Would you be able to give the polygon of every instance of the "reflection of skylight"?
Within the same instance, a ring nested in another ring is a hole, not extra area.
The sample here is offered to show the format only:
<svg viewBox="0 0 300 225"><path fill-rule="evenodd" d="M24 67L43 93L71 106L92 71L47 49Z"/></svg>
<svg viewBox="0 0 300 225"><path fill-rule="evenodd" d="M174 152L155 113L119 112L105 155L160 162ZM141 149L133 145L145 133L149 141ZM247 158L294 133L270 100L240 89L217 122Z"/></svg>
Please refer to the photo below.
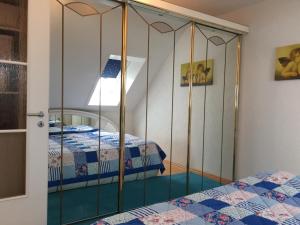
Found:
<svg viewBox="0 0 300 225"><path fill-rule="evenodd" d="M121 65L121 56L111 55L110 56L103 71L100 79L98 79L96 86L92 94L88 105L93 106L98 106L100 102L100 89L101 91L101 105L106 106L116 106L119 104L120 96L121 73L120 69ZM127 66L126 93L128 92L134 81L140 72L145 62L144 58L131 57L127 57Z"/></svg>
<svg viewBox="0 0 300 225"><path fill-rule="evenodd" d="M113 59L109 59L106 65L102 74L102 77L105 78L116 78L118 75L121 69L121 60Z"/></svg>

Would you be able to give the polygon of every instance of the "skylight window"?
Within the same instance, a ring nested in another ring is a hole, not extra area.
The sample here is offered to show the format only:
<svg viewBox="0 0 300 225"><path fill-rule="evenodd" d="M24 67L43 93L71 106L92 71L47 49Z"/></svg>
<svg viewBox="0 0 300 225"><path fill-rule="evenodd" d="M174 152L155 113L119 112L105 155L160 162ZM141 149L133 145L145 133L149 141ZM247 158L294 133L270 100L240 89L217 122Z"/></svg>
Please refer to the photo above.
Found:
<svg viewBox="0 0 300 225"><path fill-rule="evenodd" d="M102 77L105 78L116 78L120 72L121 70L121 60L115 59L109 59L102 74Z"/></svg>
<svg viewBox="0 0 300 225"><path fill-rule="evenodd" d="M102 76L98 80L93 92L90 98L88 105L91 106L99 106L100 102L100 89L101 91L101 106L116 106L119 104L120 98L121 71L121 56L111 55L110 56L102 73ZM134 81L140 72L145 62L145 58L131 57L127 57L127 70L126 89L126 93L128 92L134 82Z"/></svg>

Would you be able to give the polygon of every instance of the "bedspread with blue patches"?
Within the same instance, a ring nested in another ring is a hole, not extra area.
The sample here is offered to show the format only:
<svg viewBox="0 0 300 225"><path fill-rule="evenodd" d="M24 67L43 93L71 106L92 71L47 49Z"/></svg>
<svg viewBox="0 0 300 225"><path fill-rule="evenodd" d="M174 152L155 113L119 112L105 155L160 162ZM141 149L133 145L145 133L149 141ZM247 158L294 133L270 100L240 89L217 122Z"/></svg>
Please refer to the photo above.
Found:
<svg viewBox="0 0 300 225"><path fill-rule="evenodd" d="M300 177L287 172L277 171L278 172L260 173L253 177L245 178L227 185L183 197L163 203L152 205L106 218L95 223L92 225L207 225L211 224L220 225L300 225Z"/></svg>
<svg viewBox="0 0 300 225"><path fill-rule="evenodd" d="M76 127L64 127L63 137L59 128L51 128L49 134L48 170L48 186L51 187L59 186L61 181L61 163L63 164L62 168L63 176L63 185L88 181L117 176L119 172L119 133L111 133L97 130L82 126ZM164 170L163 160L166 156L162 149L155 143L147 140L147 144L143 139L127 134L125 136L125 175L128 175L153 170L160 170L162 174ZM62 145L63 147L63 158L61 155Z"/></svg>

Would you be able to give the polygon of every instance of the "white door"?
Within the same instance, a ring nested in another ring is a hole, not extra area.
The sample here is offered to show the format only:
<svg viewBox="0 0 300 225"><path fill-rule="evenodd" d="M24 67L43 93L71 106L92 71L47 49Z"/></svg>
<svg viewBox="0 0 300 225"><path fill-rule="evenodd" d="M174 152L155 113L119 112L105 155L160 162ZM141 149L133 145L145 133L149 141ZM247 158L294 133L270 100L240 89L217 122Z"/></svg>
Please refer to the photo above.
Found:
<svg viewBox="0 0 300 225"><path fill-rule="evenodd" d="M3 1L9 3L0 3L0 57L2 56L0 68L0 160L2 165L0 175L0 197L2 192L2 197L0 200L0 225L47 225L47 168L48 136L47 126L48 112L49 64L49 50L50 4L50 0L27 0L23 2L28 2L28 17L27 40L23 46L17 48L14 46L21 43L15 41L23 31L15 17L20 13L15 4L22 1ZM26 113L36 113L41 111L45 113L45 117L26 116ZM22 56L7 55L16 50ZM40 128L37 124L40 121L46 124ZM18 168L23 162L24 164L23 169ZM10 187L6 186L9 184L15 184ZM10 69L15 71L9 73ZM27 91L23 90L27 87ZM17 115L18 119L14 119ZM4 60L8 61L6 64ZM21 61L25 62L20 64Z"/></svg>

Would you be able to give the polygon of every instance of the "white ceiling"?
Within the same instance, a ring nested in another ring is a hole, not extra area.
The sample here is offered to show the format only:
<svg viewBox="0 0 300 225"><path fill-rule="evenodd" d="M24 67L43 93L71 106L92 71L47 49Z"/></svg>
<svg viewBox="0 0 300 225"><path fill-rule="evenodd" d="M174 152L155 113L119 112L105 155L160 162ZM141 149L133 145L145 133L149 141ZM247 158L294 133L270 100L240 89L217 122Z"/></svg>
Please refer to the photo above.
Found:
<svg viewBox="0 0 300 225"><path fill-rule="evenodd" d="M164 1L181 6L187 8L202 12L211 15L216 16L224 14L238 9L241 8L263 1L264 0L162 0Z"/></svg>

